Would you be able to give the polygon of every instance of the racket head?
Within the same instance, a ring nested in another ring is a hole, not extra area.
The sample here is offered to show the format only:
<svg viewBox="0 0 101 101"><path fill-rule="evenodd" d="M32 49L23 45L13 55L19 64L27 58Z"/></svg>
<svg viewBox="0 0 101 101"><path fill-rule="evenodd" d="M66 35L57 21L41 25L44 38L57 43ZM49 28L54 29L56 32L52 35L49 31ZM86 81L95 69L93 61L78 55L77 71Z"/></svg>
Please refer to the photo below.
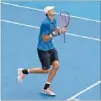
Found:
<svg viewBox="0 0 101 101"><path fill-rule="evenodd" d="M70 14L66 11L62 11L60 14L60 26L63 27L68 27L70 20Z"/></svg>

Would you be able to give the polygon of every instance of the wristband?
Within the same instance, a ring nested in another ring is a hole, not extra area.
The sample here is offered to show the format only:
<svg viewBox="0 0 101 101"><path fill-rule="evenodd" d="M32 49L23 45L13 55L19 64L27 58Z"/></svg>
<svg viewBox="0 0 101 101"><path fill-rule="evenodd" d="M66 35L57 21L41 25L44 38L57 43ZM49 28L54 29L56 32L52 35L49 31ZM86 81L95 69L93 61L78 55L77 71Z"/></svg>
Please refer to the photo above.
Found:
<svg viewBox="0 0 101 101"><path fill-rule="evenodd" d="M51 38L52 38L56 36L62 34L59 32L56 34L54 31L50 34Z"/></svg>
<svg viewBox="0 0 101 101"><path fill-rule="evenodd" d="M52 34L54 36L58 35L53 31Z"/></svg>
<svg viewBox="0 0 101 101"><path fill-rule="evenodd" d="M54 31L50 34L51 38L52 38L57 35L56 34Z"/></svg>
<svg viewBox="0 0 101 101"><path fill-rule="evenodd" d="M53 36L54 35L50 34L50 37L53 38Z"/></svg>
<svg viewBox="0 0 101 101"><path fill-rule="evenodd" d="M60 31L59 33L58 31L58 35L61 35Z"/></svg>

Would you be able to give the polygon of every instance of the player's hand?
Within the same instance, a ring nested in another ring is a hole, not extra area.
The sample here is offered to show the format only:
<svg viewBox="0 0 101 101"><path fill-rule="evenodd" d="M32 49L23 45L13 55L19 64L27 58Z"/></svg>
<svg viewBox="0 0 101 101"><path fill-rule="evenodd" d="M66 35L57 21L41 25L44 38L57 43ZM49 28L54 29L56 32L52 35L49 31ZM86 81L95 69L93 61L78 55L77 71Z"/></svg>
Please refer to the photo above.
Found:
<svg viewBox="0 0 101 101"><path fill-rule="evenodd" d="M59 27L58 29L57 27L54 32L57 33L61 32L60 31Z"/></svg>
<svg viewBox="0 0 101 101"><path fill-rule="evenodd" d="M66 26L65 28L64 26L61 30L61 33L64 34L67 32Z"/></svg>

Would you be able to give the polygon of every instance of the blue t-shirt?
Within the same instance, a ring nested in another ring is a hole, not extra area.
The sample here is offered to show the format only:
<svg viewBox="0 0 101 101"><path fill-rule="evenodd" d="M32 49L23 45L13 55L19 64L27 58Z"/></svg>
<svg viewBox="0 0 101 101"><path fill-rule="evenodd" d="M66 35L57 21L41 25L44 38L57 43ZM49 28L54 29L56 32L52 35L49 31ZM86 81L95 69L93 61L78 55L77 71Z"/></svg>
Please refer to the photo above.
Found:
<svg viewBox="0 0 101 101"><path fill-rule="evenodd" d="M46 42L43 41L42 36L43 35L48 35L54 31L57 26L56 20L55 17L53 21L52 22L48 16L43 20L43 21L40 27L40 32L38 40L38 49L45 51L47 51L54 48L54 46L52 42L52 39L51 39Z"/></svg>

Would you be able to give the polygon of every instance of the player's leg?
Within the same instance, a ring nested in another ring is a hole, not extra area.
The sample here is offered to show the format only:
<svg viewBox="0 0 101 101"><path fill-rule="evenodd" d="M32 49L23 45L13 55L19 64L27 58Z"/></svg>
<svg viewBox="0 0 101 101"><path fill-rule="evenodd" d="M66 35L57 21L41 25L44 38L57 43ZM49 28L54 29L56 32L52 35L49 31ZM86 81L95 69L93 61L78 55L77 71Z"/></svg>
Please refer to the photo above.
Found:
<svg viewBox="0 0 101 101"><path fill-rule="evenodd" d="M49 88L51 83L55 76L58 70L60 65L59 64L57 51L55 49L51 51L51 55L52 53L51 58L52 68L49 74L48 79L44 87L43 92L44 92L50 95L55 95Z"/></svg>
<svg viewBox="0 0 101 101"><path fill-rule="evenodd" d="M26 75L29 74L34 74L32 73L36 74L34 73L39 74L39 73L42 74L49 73L50 71L50 69L44 70L41 68L35 68L27 69L19 68L18 71L18 82L22 82Z"/></svg>
<svg viewBox="0 0 101 101"><path fill-rule="evenodd" d="M42 73L49 73L50 71L49 67L50 69L50 54L49 56L48 52L45 52L41 50L38 50L38 54L40 61L42 65L42 68L35 68L27 69L19 68L18 71L18 81L21 82L22 82L24 78L27 74L31 74L35 73L39 74L38 73L44 74Z"/></svg>
<svg viewBox="0 0 101 101"><path fill-rule="evenodd" d="M41 68L32 68L27 70L29 71L27 72L32 73L38 73L36 74L41 73L42 75L42 73L46 74L44 73L49 73L50 71L50 69L44 70Z"/></svg>
<svg viewBox="0 0 101 101"><path fill-rule="evenodd" d="M47 82L51 83L55 76L58 70L60 65L59 66L59 61L55 60L52 64L52 68L49 74L49 76Z"/></svg>

